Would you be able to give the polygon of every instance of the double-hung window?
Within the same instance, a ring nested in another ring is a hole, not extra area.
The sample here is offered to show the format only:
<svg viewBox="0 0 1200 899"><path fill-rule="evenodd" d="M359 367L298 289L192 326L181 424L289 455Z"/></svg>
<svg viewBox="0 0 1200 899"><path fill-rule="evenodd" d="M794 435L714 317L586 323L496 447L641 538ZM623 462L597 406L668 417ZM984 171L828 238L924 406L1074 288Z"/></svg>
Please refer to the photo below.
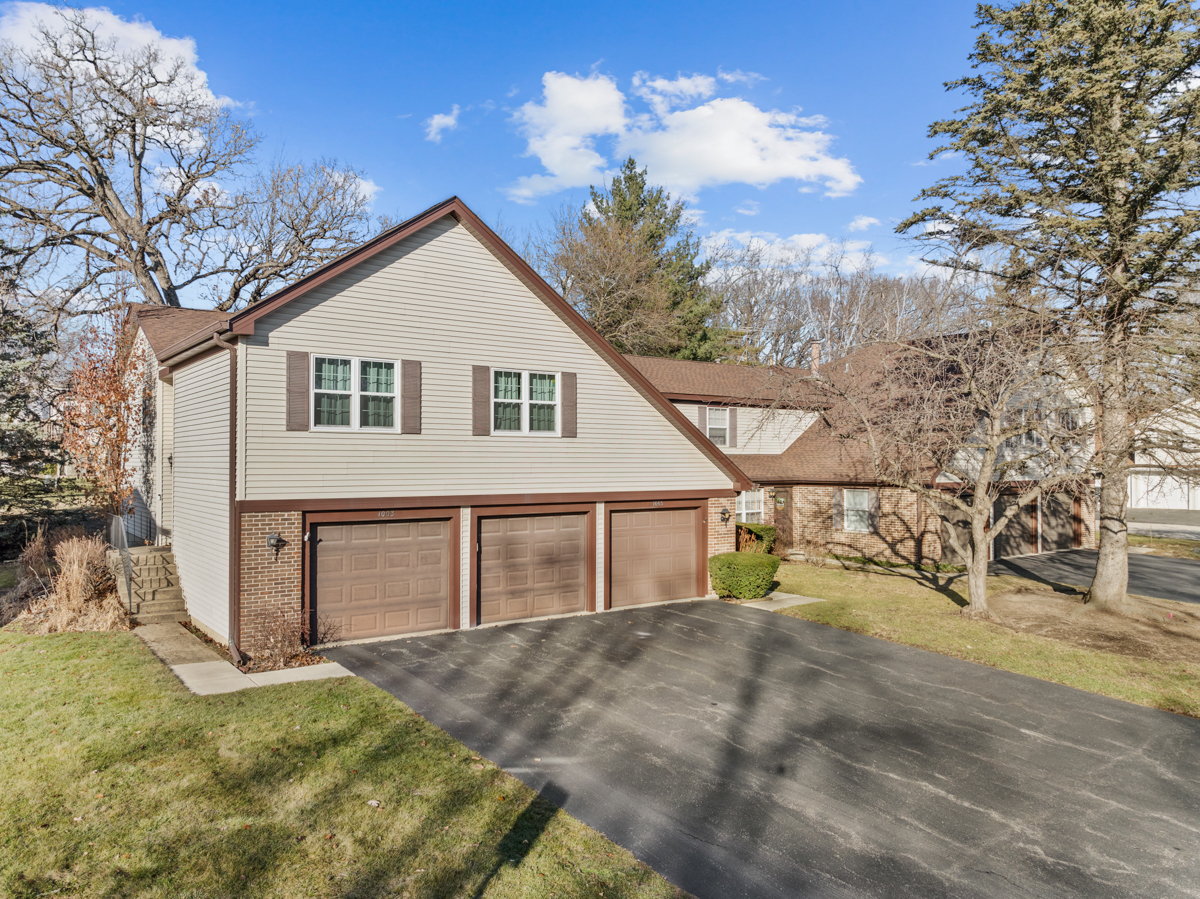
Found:
<svg viewBox="0 0 1200 899"><path fill-rule="evenodd" d="M869 489L844 489L843 494L844 501L843 520L843 530L866 532L870 530L870 512Z"/></svg>
<svg viewBox="0 0 1200 899"><path fill-rule="evenodd" d="M736 497L736 520L741 522L754 523L763 523L763 501L764 493L762 489L740 492Z"/></svg>
<svg viewBox="0 0 1200 899"><path fill-rule="evenodd" d="M492 433L497 434L537 434L556 435L559 431L559 402L558 375L554 373L516 370L492 369Z"/></svg>
<svg viewBox="0 0 1200 899"><path fill-rule="evenodd" d="M313 355L313 389L312 420L314 429L374 430L396 431L396 402L397 396L396 365L395 361Z"/></svg>
<svg viewBox="0 0 1200 899"><path fill-rule="evenodd" d="M710 441L717 446L726 446L728 442L729 409L710 406L707 411L707 430Z"/></svg>

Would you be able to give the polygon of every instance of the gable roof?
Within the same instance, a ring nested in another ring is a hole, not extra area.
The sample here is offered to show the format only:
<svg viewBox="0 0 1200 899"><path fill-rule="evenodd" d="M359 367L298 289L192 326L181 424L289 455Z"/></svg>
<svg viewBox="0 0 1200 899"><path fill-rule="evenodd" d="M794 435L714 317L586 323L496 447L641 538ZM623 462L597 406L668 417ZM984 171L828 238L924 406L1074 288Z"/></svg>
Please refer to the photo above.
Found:
<svg viewBox="0 0 1200 899"><path fill-rule="evenodd" d="M157 359L162 360L167 350L199 333L206 335L224 325L233 313L216 310L189 309L155 304L133 304L133 311L138 324L144 332Z"/></svg>
<svg viewBox="0 0 1200 899"><path fill-rule="evenodd" d="M202 326L198 322L196 331L165 349L166 356L159 356L160 363L169 363L171 356L182 356L207 340L217 331L237 335L253 335L258 320L447 216L462 226L594 351L604 359L645 399L683 434L701 453L729 476L738 490L749 489L750 481L732 460L717 448L632 364L606 341L517 254L456 196L435 205L322 266L297 281L222 321ZM197 311L172 309L172 313Z"/></svg>

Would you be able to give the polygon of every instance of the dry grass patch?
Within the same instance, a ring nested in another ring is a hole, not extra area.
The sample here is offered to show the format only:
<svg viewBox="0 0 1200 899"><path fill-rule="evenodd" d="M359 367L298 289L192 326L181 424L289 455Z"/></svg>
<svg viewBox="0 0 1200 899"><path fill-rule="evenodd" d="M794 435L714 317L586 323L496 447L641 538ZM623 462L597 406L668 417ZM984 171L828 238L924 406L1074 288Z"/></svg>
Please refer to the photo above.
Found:
<svg viewBox="0 0 1200 899"><path fill-rule="evenodd" d="M999 616L1000 622L971 621L958 613L966 601L965 577L900 570L847 570L787 564L776 575L781 591L821 598L827 602L789 608L786 614L1173 712L1200 717L1200 655L1196 651L1198 606L1161 600L1144 600L1138 618L1116 620L1083 608L1075 588L1047 586L1012 576L989 577L989 599ZM1105 646L1105 632L1114 635Z"/></svg>
<svg viewBox="0 0 1200 899"><path fill-rule="evenodd" d="M248 690L223 696L197 697L187 692L133 634L70 634L36 637L0 634L0 809L0 895L22 899L45 896L171 898L182 897L489 897L677 897L683 894L634 858L362 679L347 678Z"/></svg>
<svg viewBox="0 0 1200 899"><path fill-rule="evenodd" d="M1177 538L1165 538L1130 534L1128 540L1131 549L1145 554L1196 560L1200 559L1200 541L1189 540Z"/></svg>

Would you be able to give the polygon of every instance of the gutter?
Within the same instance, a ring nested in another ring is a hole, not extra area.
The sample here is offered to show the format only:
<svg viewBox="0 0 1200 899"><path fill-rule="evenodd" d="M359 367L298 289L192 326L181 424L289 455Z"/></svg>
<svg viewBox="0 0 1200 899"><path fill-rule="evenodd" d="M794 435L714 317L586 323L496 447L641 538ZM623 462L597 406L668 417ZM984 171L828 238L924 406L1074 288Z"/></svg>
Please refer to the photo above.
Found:
<svg viewBox="0 0 1200 899"><path fill-rule="evenodd" d="M177 363L214 347L229 351L229 390L228 419L229 441L228 510L229 546L228 551L229 567L228 604L229 626L228 644L230 654L235 664L241 664L243 659L237 645L240 640L240 524L236 506L237 455L237 337L213 331L209 340L181 354L182 358L173 357L167 361Z"/></svg>

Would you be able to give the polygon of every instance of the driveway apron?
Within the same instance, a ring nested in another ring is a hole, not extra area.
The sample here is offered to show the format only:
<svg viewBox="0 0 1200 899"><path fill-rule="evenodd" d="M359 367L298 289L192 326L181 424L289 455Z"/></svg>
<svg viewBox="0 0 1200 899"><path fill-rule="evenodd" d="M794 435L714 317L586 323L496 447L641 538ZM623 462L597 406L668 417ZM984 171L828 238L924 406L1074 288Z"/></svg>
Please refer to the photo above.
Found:
<svg viewBox="0 0 1200 899"><path fill-rule="evenodd" d="M471 748L491 759L698 897L764 896L996 896L1200 896L1200 722L769 612L706 601L550 620L338 648L327 655L401 699Z"/></svg>

